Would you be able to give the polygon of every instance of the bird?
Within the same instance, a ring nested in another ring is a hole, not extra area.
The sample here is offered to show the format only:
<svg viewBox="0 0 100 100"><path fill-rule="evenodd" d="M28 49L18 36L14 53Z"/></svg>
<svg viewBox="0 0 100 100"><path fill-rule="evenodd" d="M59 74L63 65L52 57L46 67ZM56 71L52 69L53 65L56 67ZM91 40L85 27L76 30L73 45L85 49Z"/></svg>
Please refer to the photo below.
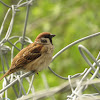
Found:
<svg viewBox="0 0 100 100"><path fill-rule="evenodd" d="M6 76L7 76L15 72L19 71L23 71L27 72L32 71L36 73L37 73L43 69L47 67L48 67L52 60L54 48L52 40L53 37L55 37L55 35L50 33L51 32L43 32L39 34L36 38L34 42L30 44L26 47L24 48L20 51L19 52L14 58L12 61L11 65L9 69L0 79L1 80Z"/></svg>

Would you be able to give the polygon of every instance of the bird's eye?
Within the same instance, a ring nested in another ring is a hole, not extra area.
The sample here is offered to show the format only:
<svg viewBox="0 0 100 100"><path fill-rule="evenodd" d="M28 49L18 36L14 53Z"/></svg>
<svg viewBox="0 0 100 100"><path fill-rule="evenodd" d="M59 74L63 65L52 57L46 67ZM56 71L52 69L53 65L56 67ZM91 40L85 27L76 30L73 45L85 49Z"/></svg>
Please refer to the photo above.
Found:
<svg viewBox="0 0 100 100"><path fill-rule="evenodd" d="M42 44L43 43L47 43L47 40L41 39Z"/></svg>

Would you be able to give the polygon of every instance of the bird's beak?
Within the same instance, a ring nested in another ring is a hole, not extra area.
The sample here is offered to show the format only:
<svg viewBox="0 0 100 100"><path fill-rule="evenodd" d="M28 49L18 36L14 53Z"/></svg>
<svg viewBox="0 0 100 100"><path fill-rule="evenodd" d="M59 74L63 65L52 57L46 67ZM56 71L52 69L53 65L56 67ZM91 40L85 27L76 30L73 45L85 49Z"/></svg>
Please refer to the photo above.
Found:
<svg viewBox="0 0 100 100"><path fill-rule="evenodd" d="M51 36L50 34L51 38L55 37L57 35L51 34Z"/></svg>

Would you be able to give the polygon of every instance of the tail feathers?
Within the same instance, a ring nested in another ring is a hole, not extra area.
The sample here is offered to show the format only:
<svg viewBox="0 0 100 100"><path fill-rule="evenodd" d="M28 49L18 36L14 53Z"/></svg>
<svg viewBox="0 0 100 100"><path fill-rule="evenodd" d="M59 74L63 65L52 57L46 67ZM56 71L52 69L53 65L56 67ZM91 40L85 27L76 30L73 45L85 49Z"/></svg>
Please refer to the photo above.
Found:
<svg viewBox="0 0 100 100"><path fill-rule="evenodd" d="M5 76L9 75L10 70L7 70L9 71L5 73L0 79L0 82Z"/></svg>

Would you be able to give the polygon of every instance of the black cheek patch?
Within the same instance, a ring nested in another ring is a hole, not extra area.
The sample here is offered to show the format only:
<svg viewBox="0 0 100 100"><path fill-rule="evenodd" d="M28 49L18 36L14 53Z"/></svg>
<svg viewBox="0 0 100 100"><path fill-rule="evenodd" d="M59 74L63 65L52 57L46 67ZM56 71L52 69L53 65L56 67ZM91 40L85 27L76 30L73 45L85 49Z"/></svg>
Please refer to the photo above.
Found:
<svg viewBox="0 0 100 100"><path fill-rule="evenodd" d="M43 43L47 43L47 40L45 40L41 39L42 44Z"/></svg>

